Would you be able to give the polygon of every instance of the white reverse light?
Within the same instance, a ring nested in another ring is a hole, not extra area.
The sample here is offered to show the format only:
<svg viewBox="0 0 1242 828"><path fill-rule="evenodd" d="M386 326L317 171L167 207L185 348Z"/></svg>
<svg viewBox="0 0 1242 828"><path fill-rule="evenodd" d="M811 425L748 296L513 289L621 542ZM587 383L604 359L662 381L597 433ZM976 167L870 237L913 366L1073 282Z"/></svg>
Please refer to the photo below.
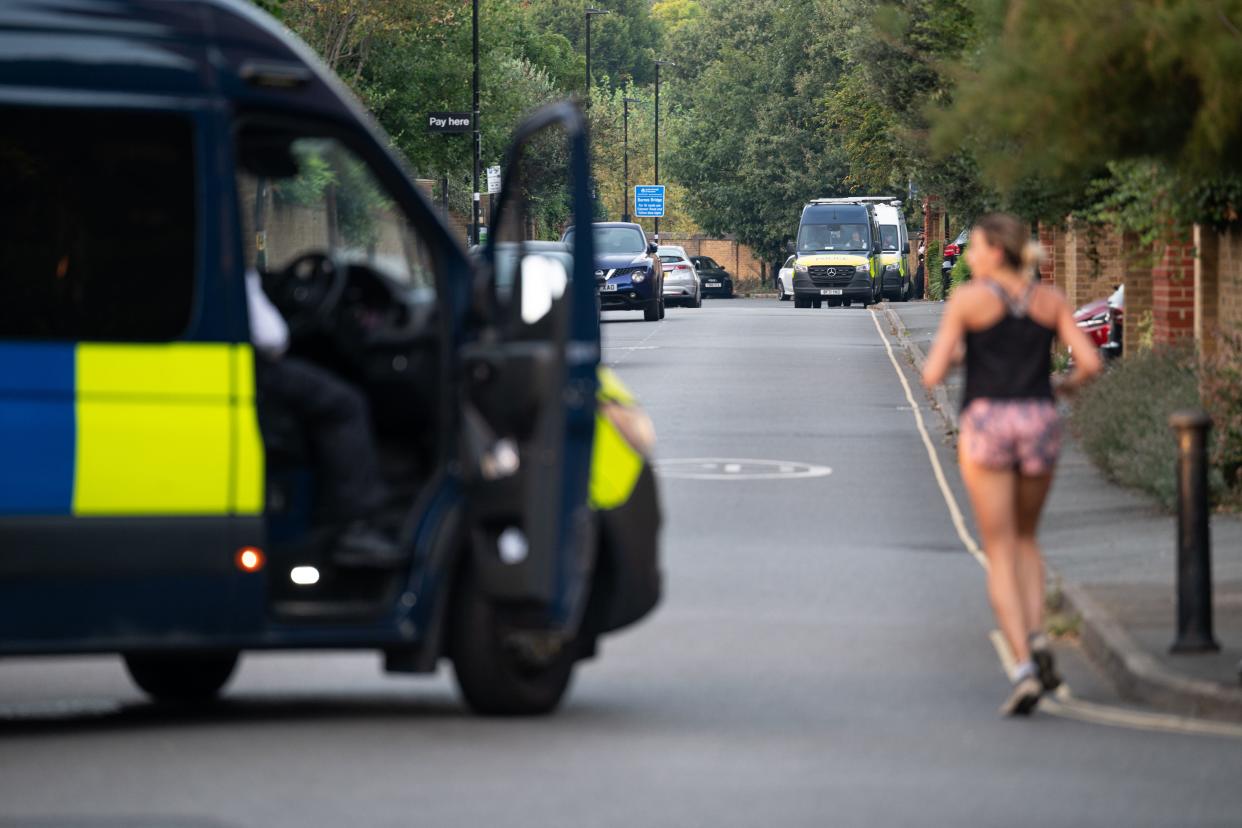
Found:
<svg viewBox="0 0 1242 828"><path fill-rule="evenodd" d="M296 566L290 572L290 578L293 583L302 586L309 586L318 583L320 579L320 572L316 567L310 566Z"/></svg>

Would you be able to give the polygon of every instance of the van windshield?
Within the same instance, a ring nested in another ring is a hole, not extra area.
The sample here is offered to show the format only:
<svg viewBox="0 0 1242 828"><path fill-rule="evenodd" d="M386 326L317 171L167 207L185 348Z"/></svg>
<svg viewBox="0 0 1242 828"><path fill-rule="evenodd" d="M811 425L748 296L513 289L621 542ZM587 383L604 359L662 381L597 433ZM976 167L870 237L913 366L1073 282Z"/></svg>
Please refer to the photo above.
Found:
<svg viewBox="0 0 1242 828"><path fill-rule="evenodd" d="M645 238L642 232L636 228L630 227L594 227L594 234L596 253L601 255L616 254L642 254L646 252ZM564 239L565 243L572 243L574 228L570 228L565 235Z"/></svg>
<svg viewBox="0 0 1242 828"><path fill-rule="evenodd" d="M860 223L804 223L799 229L798 250L801 254L820 251L857 251L864 252L869 249L867 225Z"/></svg>
<svg viewBox="0 0 1242 828"><path fill-rule="evenodd" d="M899 249L898 239L899 237L897 225L883 225L880 227L882 250L891 252Z"/></svg>

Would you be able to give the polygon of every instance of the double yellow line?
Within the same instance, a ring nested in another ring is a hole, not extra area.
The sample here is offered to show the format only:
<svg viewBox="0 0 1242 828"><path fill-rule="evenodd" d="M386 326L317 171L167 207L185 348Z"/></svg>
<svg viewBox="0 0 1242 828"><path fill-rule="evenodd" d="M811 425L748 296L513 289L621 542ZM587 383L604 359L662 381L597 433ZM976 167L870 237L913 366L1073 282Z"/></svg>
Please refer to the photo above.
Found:
<svg viewBox="0 0 1242 828"><path fill-rule="evenodd" d="M1154 712L1141 711L1084 701L1073 696L1068 684L1062 684L1051 697L1043 697L1039 710L1052 715L1101 725L1157 732L1242 738L1242 725ZM927 453L937 483L958 536L964 547L986 571L989 564L978 544L970 533L957 499L950 486L922 415L922 407L916 399L909 383L897 360L890 342L873 309L872 318L915 417L916 425ZM990 638L1007 676L1014 664L1014 659L1000 631L992 630Z"/></svg>

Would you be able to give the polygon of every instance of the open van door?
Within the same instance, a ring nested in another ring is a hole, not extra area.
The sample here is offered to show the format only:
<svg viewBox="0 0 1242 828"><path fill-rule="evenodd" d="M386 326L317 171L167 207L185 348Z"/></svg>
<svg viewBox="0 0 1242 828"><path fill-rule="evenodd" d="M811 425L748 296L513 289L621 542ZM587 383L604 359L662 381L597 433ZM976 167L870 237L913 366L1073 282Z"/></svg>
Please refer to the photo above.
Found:
<svg viewBox="0 0 1242 828"><path fill-rule="evenodd" d="M540 109L518 128L505 163L502 189L472 293L475 338L463 348L463 476L468 487L468 549L454 599L448 651L466 701L479 712L505 714L540 713L554 709L564 692L577 656L577 635L589 594L595 555L595 527L588 499L599 351L599 326L595 306L593 234L575 232L572 251L553 243L528 241L538 218L531 204L553 196L570 197L574 225L589 228L592 217L586 123L576 104L563 102Z"/></svg>

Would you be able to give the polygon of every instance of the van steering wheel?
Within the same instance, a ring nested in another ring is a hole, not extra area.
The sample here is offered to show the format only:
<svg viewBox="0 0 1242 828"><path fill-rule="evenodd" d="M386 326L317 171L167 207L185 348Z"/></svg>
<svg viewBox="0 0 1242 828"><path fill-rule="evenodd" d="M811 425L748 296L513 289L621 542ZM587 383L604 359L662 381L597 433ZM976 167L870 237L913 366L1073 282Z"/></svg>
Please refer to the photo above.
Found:
<svg viewBox="0 0 1242 828"><path fill-rule="evenodd" d="M315 252L302 255L270 277L272 301L284 316L292 335L308 334L328 327L347 285L348 277L347 268L332 255Z"/></svg>

